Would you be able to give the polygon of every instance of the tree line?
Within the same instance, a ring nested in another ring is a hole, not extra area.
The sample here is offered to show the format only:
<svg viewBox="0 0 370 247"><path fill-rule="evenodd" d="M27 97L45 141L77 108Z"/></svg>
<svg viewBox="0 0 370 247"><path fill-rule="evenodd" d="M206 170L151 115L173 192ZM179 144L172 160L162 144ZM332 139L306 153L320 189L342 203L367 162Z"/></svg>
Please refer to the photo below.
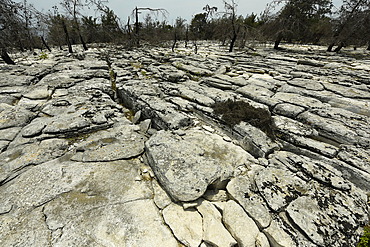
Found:
<svg viewBox="0 0 370 247"><path fill-rule="evenodd" d="M228 45L229 51L233 51L236 46L240 48L248 47L248 42L252 40L261 42L272 41L275 49L281 49L280 42L289 42L326 45L328 51L338 52L344 47L350 45L355 47L366 46L370 51L370 0L343 0L341 6L335 7L331 0L273 0L261 15L252 14L244 15L238 12L238 6L236 0L224 0L223 9L207 5L189 21L179 17L170 25L165 18L167 11L163 9L158 9L147 7L137 7L132 10L132 15L125 20L120 19L107 5L108 0L63 0L46 13L40 12L25 0L21 3L10 0L0 0L0 40L1 58L8 63L13 63L8 54L8 49L31 50L35 48L48 49L68 45L69 52L73 53L73 45L81 44L86 51L90 43L116 43L123 44L128 47L139 46L144 42L159 43L166 41L172 42L172 50L176 47L178 40L185 41L186 46L191 40L195 45L197 40L218 40L224 45ZM94 17L81 14L88 8L93 8L98 14Z"/></svg>

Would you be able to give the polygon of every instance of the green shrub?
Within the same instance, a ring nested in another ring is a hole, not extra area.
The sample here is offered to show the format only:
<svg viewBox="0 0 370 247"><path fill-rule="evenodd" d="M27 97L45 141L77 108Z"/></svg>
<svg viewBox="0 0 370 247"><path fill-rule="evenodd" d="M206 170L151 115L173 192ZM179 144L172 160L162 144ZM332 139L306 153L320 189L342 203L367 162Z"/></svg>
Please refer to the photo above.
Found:
<svg viewBox="0 0 370 247"><path fill-rule="evenodd" d="M39 56L39 59L45 60L43 59L48 59L48 55L46 53L42 52L41 53Z"/></svg>
<svg viewBox="0 0 370 247"><path fill-rule="evenodd" d="M270 138L275 139L273 128L273 123L270 112L268 110L254 107L248 103L243 101L237 101L227 100L229 101L215 103L215 104L211 106L213 109L215 114L219 115L226 125L232 128L233 126L238 124L243 121L248 123L255 127L259 128L267 134Z"/></svg>
<svg viewBox="0 0 370 247"><path fill-rule="evenodd" d="M112 69L111 68L109 72L111 83L111 87L113 91L116 91L117 87L116 89L116 81L117 73Z"/></svg>
<svg viewBox="0 0 370 247"><path fill-rule="evenodd" d="M357 247L370 247L370 226L365 226L364 229L364 233L362 237L360 238L360 242L358 243Z"/></svg>

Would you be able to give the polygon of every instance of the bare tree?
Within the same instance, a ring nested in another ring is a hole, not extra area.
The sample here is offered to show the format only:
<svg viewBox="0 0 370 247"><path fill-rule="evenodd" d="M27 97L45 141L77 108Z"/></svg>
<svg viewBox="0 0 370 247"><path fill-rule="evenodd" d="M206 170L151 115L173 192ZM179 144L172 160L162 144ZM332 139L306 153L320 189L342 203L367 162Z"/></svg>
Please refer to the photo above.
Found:
<svg viewBox="0 0 370 247"><path fill-rule="evenodd" d="M172 49L173 53L176 46L178 40L185 39L186 41L186 31L187 29L186 24L186 20L180 17L177 17L175 21L175 23L173 29L174 37L174 41L172 47Z"/></svg>
<svg viewBox="0 0 370 247"><path fill-rule="evenodd" d="M47 49L50 53L51 51L51 50L44 38L43 36L40 36L40 38L43 44Z"/></svg>
<svg viewBox="0 0 370 247"><path fill-rule="evenodd" d="M345 0L342 5L340 11L340 16L338 24L335 28L336 29L332 38L332 42L328 45L327 51L331 51L336 43L339 45L333 50L338 53L345 45L346 41L352 37L355 36L359 29L365 32L360 34L363 38L369 35L368 27L370 6L370 0Z"/></svg>
<svg viewBox="0 0 370 247"><path fill-rule="evenodd" d="M204 10L206 14L206 18L208 19L212 17L214 15L215 15L218 9L218 8L214 6L212 8L211 6L207 4L204 8L203 6L203 10Z"/></svg>
<svg viewBox="0 0 370 247"><path fill-rule="evenodd" d="M21 39L21 33L23 29L23 21L20 14L21 12L21 5L17 4L10 0L2 0L0 3L0 47L1 57L5 63L10 64L15 64L13 60L10 57L8 53L8 47L14 47L14 43L18 42L19 48L23 49L23 45Z"/></svg>
<svg viewBox="0 0 370 247"><path fill-rule="evenodd" d="M274 45L274 49L280 49L279 45L282 40L285 39L289 41L293 40L302 41L308 41L314 36L312 30L313 30L312 25L326 18L326 15L331 13L332 4L331 0L274 0L269 6L269 10L276 8L279 4L284 4L280 11L279 11L268 20L266 21L265 32L269 36L273 36L275 41Z"/></svg>
<svg viewBox="0 0 370 247"><path fill-rule="evenodd" d="M53 6L53 13L49 15L48 22L49 35L49 39L52 39L54 44L58 44L61 50L62 50L62 46L63 44L67 44L69 52L69 53L73 53L73 50L71 41L70 37L70 33L67 26L67 22L70 23L70 22L65 16L60 14L57 6Z"/></svg>
<svg viewBox="0 0 370 247"><path fill-rule="evenodd" d="M74 24L74 26L78 34L80 41L83 46L84 50L88 50L87 46L82 36L79 23L78 16L80 16L80 12L83 8L86 5L84 4L83 4L81 0L62 0L60 3L60 4L65 10L68 14L72 16ZM65 25L63 25L63 30L65 27Z"/></svg>
<svg viewBox="0 0 370 247"><path fill-rule="evenodd" d="M234 48L236 40L237 40L238 34L240 30L240 25L237 24L236 19L237 21L236 11L237 5L235 1L236 0L230 0L232 1L228 2L225 0L224 1L224 3L226 14L229 18L231 23L231 40L229 48L229 52L232 52Z"/></svg>
<svg viewBox="0 0 370 247"><path fill-rule="evenodd" d="M159 14L161 14L165 18L168 13L168 11L162 8L156 8L138 7L140 8L136 7L135 8L132 13L135 19L135 22L134 27L135 25L134 31L135 41L137 46L141 45L140 44L140 36L139 29L140 31L139 14L140 14L144 11L148 11L152 13Z"/></svg>

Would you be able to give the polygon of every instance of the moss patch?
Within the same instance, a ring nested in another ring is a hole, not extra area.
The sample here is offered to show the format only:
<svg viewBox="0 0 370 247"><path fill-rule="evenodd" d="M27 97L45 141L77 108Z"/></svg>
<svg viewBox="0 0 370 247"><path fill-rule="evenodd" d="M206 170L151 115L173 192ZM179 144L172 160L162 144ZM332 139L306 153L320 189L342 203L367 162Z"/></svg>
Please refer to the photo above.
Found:
<svg viewBox="0 0 370 247"><path fill-rule="evenodd" d="M66 193L65 196L64 196L67 201L71 203L82 204L93 204L107 201L107 198L104 197L99 195L90 196L85 193L84 193L77 191L73 191Z"/></svg>
<svg viewBox="0 0 370 247"><path fill-rule="evenodd" d="M233 127L243 121L248 123L255 127L259 128L264 132L271 138L275 139L273 128L273 123L270 112L268 110L254 107L250 104L246 102L242 101L235 101L229 100L224 102L218 102L211 106L213 109L215 114L220 116L223 121L230 127Z"/></svg>
<svg viewBox="0 0 370 247"><path fill-rule="evenodd" d="M111 86L112 90L116 92L117 89L116 84L117 73L112 69L110 69L109 72L111 82Z"/></svg>
<svg viewBox="0 0 370 247"><path fill-rule="evenodd" d="M364 233L362 237L361 236L360 241L357 246L358 247L370 247L370 224L369 226L365 226L364 229Z"/></svg>

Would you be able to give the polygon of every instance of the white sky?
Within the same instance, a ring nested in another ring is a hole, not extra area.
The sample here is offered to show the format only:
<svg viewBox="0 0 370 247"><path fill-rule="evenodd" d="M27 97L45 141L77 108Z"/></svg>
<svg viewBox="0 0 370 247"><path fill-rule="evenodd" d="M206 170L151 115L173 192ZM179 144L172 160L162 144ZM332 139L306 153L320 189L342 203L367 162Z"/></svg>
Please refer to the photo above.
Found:
<svg viewBox="0 0 370 247"><path fill-rule="evenodd" d="M224 11L224 5L222 0L109 0L108 6L121 18L121 21L126 22L129 15L131 15L133 9L137 7L164 8L169 12L167 18L169 24L173 24L175 18L180 16L190 22L193 16L198 13L203 12L202 8L208 4L212 7L214 6L218 7L219 11ZM272 2L272 0L235 0L238 5L236 14L245 16L252 13L259 14L263 12L268 3ZM39 10L46 12L54 6L59 4L60 0L27 0L27 3L32 4ZM334 0L333 2L337 4L343 2L340 0ZM95 15L92 10L85 15ZM17 2L22 2L25 0L14 0ZM163 18L158 17L160 21ZM147 14L143 13L142 17Z"/></svg>
<svg viewBox="0 0 370 247"><path fill-rule="evenodd" d="M165 8L168 12L167 21L171 24L176 17L180 16L190 22L192 18L195 14L203 12L202 8L208 4L212 7L217 6L220 12L224 10L223 0L109 0L108 6L120 17L124 23L131 14L133 9L136 7ZM238 4L237 13L244 16L253 13L259 14L263 12L266 6L272 0L235 0ZM27 0L27 3L32 4L39 10L46 12L54 6L59 4L60 0ZM94 15L94 12L89 12L88 15ZM23 2L23 0L14 0L17 2ZM162 21L161 17L158 18Z"/></svg>

